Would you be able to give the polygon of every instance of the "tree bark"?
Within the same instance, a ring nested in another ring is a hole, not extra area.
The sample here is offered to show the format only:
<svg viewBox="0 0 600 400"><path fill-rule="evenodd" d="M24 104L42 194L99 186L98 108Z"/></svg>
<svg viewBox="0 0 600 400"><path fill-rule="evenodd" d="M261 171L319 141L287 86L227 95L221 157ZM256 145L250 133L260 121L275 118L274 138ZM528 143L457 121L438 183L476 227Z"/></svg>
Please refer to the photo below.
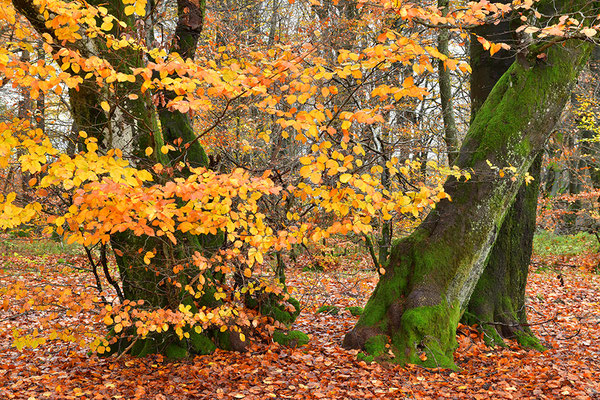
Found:
<svg viewBox="0 0 600 400"><path fill-rule="evenodd" d="M538 154L528 173L535 178L530 185L523 184L517 193L515 200L507 213L490 254L485 268L475 288L463 318L466 324L478 324L484 335L486 342L492 345L504 345L503 338L516 339L523 345L541 349L539 342L532 333L528 325L525 302L525 290L536 224L537 201L541 164L541 154ZM471 79L471 116L474 117L497 81L509 68L511 63L515 60L515 49L518 45L512 42L513 31L507 18L496 25L484 25L476 29L475 33L491 40L511 43L511 50L502 50L492 56L476 41L471 41L471 64L473 72Z"/></svg>
<svg viewBox="0 0 600 400"><path fill-rule="evenodd" d="M529 184L522 184L503 222L483 273L478 281L462 320L468 325L477 324L484 333L484 340L491 345L505 345L503 338L515 339L523 346L543 349L538 340L533 334L528 324L526 311L525 292L536 224L537 199L539 192L539 181L541 169L542 153L539 153L529 171L535 180Z"/></svg>
<svg viewBox="0 0 600 400"><path fill-rule="evenodd" d="M412 235L394 244L387 272L381 278L356 326L344 338L344 347L361 348L373 356L380 357L387 355L385 345L390 339L395 362L423 364L432 367L454 367L453 354L456 344L455 336L457 324L482 273L508 208L513 201L525 174L544 145L548 135L558 120L570 93L572 85L589 55L590 45L568 41L564 46L553 46L547 51L547 61L525 60L514 63L500 79L473 120L455 164L461 168L473 168L475 179L469 181L449 179L444 188L453 201L443 200ZM490 172L487 160L494 165L515 167L519 178L513 181Z"/></svg>

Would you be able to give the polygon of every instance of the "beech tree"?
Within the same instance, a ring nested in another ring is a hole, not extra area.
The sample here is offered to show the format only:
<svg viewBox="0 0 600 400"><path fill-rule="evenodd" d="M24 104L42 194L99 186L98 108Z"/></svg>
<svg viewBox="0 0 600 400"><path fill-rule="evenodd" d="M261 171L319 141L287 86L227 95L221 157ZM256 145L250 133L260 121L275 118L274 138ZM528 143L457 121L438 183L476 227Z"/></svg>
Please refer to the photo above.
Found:
<svg viewBox="0 0 600 400"><path fill-rule="evenodd" d="M344 346L363 349L372 357L388 357L386 346L390 340L396 361L447 367L454 367L453 356L457 323L469 303L473 291L483 272L506 215L528 170L543 147L569 98L572 86L590 54L592 45L575 40L567 40L559 44L555 40L542 40L536 43L519 43L523 48L516 60L497 82L475 115L455 163L459 168L472 168L478 180L465 182L450 178L444 188L453 200L441 202L414 233L394 245L387 271L378 284L356 326L344 339ZM556 8L563 12L580 11L594 21L595 7L589 4L573 4L565 2ZM513 167L519 177L512 179L490 173L489 165ZM551 16L557 2L542 3L537 15ZM524 32L539 32L542 28L532 28ZM483 286L489 289L491 284L484 281ZM491 310L484 313L496 318ZM547 17L543 22L549 22L553 17ZM499 273L500 280L506 274ZM519 320L518 315L510 318Z"/></svg>

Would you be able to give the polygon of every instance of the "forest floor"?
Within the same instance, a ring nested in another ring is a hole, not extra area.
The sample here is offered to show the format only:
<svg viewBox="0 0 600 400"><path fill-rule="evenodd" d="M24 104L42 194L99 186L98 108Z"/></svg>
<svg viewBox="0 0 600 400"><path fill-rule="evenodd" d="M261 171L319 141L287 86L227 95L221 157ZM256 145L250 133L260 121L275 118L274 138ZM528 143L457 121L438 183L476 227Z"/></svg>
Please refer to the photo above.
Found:
<svg viewBox="0 0 600 400"><path fill-rule="evenodd" d="M0 249L0 399L132 399L147 400L194 399L357 399L379 398L392 399L517 399L521 398L540 399L600 399L600 275L591 272L592 265L598 261L599 254L538 254L532 265L527 292L529 319L533 330L548 350L543 353L521 349L512 342L507 348L488 348L474 328L460 326L457 337L459 347L454 357L460 371L428 370L415 366L401 367L356 361L356 351L347 351L340 347L343 336L357 320L345 307L363 306L378 279L375 274L364 269L368 262L359 260L346 267L329 263L323 272L302 271L304 260L287 272L288 283L304 308L293 328L309 333L311 340L307 346L295 350L274 344L253 345L248 353L218 351L212 355L174 362L155 356L140 359L127 356L103 358L87 354L85 348L55 340L33 348L27 347L19 351L13 346L13 330L36 328L38 313L21 313L19 305L8 304L2 296L2 288L21 280L25 290L42 285L69 285L81 287L89 277L75 269L65 270L65 265L86 264L83 256L58 254L24 254ZM315 313L322 304L341 307L337 315ZM76 316L61 315L64 325L85 323Z"/></svg>

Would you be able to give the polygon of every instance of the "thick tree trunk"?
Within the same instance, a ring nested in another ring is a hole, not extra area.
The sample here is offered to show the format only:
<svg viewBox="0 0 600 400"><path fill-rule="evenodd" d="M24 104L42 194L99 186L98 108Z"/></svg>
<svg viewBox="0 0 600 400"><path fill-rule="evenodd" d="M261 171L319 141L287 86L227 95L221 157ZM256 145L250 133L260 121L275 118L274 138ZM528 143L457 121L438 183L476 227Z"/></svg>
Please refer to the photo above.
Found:
<svg viewBox="0 0 600 400"><path fill-rule="evenodd" d="M537 200L539 192L539 180L541 168L542 152L536 158L529 172L535 180L528 185L522 184L511 207L507 213L489 256L487 264L473 292L463 318L466 324L477 324L484 333L484 338L489 345L504 345L503 338L516 339L522 346L544 349L529 328L526 314L525 293L536 223Z"/></svg>
<svg viewBox="0 0 600 400"><path fill-rule="evenodd" d="M344 339L344 346L362 349L375 356L387 355L385 345L390 339L396 362L422 364L433 367L439 366L454 367L453 352L456 345L455 333L458 321L482 272L507 210L512 203L525 174L544 145L548 134L557 122L571 91L571 87L589 54L590 46L580 43L569 42L564 45L550 48L545 62L537 62L533 56L529 63L515 62L497 83L473 121L455 164L461 168L472 168L474 179L467 181L451 179L445 184L445 190L452 198L452 202L443 200L412 235L394 244L386 274L382 276L361 317L354 329ZM518 179L502 178L488 168L488 161L497 166L514 166L518 175Z"/></svg>
<svg viewBox="0 0 600 400"><path fill-rule="evenodd" d="M484 332L486 342L493 345L504 345L503 338L517 339L522 345L541 348L539 342L534 336L528 326L525 305L525 289L530 261L535 230L541 159L540 153L528 173L534 177L534 182L529 185L522 185L503 222L497 238L488 258L487 264L475 288L463 318L464 323L471 324L477 323ZM476 29L474 33L492 40L512 43L511 50L502 50L491 57L476 40L471 42L471 63L473 71L471 78L472 120L499 78L507 71L515 57L515 44L511 42L513 36L508 19L496 25L484 25Z"/></svg>

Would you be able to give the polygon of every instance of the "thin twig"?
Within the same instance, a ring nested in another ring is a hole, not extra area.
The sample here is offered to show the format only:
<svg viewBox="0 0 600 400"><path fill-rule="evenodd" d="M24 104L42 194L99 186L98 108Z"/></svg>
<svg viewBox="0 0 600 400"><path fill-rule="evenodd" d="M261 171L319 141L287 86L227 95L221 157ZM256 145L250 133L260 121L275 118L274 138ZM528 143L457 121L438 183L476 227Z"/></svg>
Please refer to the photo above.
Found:
<svg viewBox="0 0 600 400"><path fill-rule="evenodd" d="M138 334L136 337L128 347L122 352L121 353L115 360L116 361L117 361L132 348L140 337Z"/></svg>

